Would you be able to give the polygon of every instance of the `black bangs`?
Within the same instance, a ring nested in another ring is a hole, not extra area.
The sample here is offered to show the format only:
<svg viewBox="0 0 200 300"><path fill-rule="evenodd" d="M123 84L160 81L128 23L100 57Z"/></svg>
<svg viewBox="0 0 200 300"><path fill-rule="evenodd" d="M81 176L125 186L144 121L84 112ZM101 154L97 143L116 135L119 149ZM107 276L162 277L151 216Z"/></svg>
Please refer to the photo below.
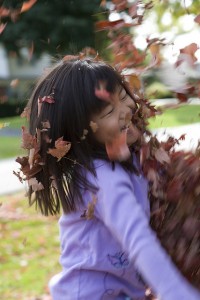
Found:
<svg viewBox="0 0 200 300"><path fill-rule="evenodd" d="M102 110L107 104L106 102L102 100L95 96L95 89L100 88L100 85L103 84L106 90L111 93L114 93L118 85L122 84L122 79L120 75L110 66L102 62L97 62L90 60L85 60L81 61L77 61L75 65L73 66L72 75L75 74L75 76L80 77L79 84L82 83L81 94L84 112L90 118L92 113L98 112ZM75 90L75 95L77 92Z"/></svg>

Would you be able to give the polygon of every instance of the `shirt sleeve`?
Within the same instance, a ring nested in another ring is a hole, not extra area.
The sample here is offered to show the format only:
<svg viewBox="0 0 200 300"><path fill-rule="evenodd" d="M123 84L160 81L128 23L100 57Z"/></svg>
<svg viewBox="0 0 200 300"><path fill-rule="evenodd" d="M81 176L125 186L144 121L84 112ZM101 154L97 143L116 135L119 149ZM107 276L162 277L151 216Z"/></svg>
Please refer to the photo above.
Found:
<svg viewBox="0 0 200 300"><path fill-rule="evenodd" d="M125 171L119 165L115 171L104 172L97 172L99 189L97 196L96 211L97 217L101 219L112 234L119 242L124 250L129 255L129 259L134 262L136 268L138 269L145 280L155 293L159 300L200 300L200 293L188 283L186 279L182 276L169 257L166 252L162 247L154 232L150 227L148 219L140 204L140 194L136 195L133 186L131 179Z"/></svg>

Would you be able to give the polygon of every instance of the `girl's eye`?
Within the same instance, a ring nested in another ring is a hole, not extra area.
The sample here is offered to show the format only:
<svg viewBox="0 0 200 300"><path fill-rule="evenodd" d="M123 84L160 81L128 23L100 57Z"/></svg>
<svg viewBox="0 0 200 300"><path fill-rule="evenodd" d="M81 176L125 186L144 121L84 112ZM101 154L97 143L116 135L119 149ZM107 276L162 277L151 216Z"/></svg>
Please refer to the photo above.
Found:
<svg viewBox="0 0 200 300"><path fill-rule="evenodd" d="M101 117L102 118L103 118L109 115L113 112L114 108L113 107L103 113Z"/></svg>
<svg viewBox="0 0 200 300"><path fill-rule="evenodd" d="M113 107L109 112L108 111L106 115L108 115L112 113L114 109Z"/></svg>
<svg viewBox="0 0 200 300"><path fill-rule="evenodd" d="M126 100L127 96L127 94L126 94L121 98L121 102L122 101Z"/></svg>
<svg viewBox="0 0 200 300"><path fill-rule="evenodd" d="M127 97L127 94L125 90L122 90L121 97L120 96L121 100L121 101L125 101Z"/></svg>

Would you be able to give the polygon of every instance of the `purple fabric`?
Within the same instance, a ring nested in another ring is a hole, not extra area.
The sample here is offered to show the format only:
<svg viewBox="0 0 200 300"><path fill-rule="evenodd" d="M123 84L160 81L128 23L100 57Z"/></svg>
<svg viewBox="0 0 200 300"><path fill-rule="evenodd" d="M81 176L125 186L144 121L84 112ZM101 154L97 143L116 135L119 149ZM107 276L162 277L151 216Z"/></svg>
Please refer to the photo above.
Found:
<svg viewBox="0 0 200 300"><path fill-rule="evenodd" d="M61 251L60 262L63 268L62 272L51 279L49 286L54 300L86 300L90 299L99 300L124 299L145 300L145 283L152 288L159 300L200 300L200 294L190 286L177 270L161 246L155 235L149 226L149 204L147 196L147 182L143 177L128 173L117 163L114 172L110 164L100 160L96 160L97 179L88 174L90 181L100 188L95 196L97 200L94 211L94 217L88 220L83 217L84 211L93 198L92 192L83 191L85 204L78 211L62 216L59 222L60 227Z"/></svg>

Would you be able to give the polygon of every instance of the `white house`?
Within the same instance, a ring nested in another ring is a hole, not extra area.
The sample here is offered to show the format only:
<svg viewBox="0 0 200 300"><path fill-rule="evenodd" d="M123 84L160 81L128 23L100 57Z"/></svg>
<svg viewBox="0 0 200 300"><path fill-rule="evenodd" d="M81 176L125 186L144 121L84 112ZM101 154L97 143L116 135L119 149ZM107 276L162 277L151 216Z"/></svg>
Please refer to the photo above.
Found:
<svg viewBox="0 0 200 300"><path fill-rule="evenodd" d="M14 100L22 101L26 100L35 81L43 72L45 68L51 64L51 59L49 55L43 54L40 59L35 59L34 57L30 59L29 54L27 49L22 49L21 53L21 57L15 56L17 55L8 54L4 47L0 44L0 103L7 101L16 101Z"/></svg>

